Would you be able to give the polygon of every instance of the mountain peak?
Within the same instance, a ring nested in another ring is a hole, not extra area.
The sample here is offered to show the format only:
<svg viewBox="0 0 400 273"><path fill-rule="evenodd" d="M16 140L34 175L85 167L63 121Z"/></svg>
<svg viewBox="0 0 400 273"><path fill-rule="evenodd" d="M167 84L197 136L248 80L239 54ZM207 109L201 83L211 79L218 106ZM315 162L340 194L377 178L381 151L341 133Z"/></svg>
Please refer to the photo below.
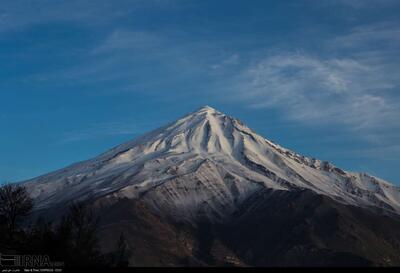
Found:
<svg viewBox="0 0 400 273"><path fill-rule="evenodd" d="M326 162L302 156L269 141L256 133L238 120L222 113L209 106L203 106L198 110L132 141L123 144L97 157L31 181L32 196L37 197L43 208L49 203L74 200L78 197L84 199L86 194L92 196L101 196L117 192L122 196L133 198L164 185L174 184L163 193L156 191L149 202L156 200L166 203L156 205L158 209L164 206L172 211L180 209L184 218L196 213L197 204L211 202L209 206L222 216L224 208L235 207L240 200L244 200L261 188L286 191L308 189L320 194L329 196L342 202L359 206L374 206L400 213L400 192L396 187L377 179L344 171ZM203 188L208 190L202 195L195 191L193 193L183 192L181 186L196 180L199 185L191 185L186 188L198 188L209 183L217 183ZM225 196L214 195L224 192ZM187 208L194 210L188 214Z"/></svg>
<svg viewBox="0 0 400 273"><path fill-rule="evenodd" d="M206 105L201 107L195 112L218 112L219 114L219 111L218 111L214 108L210 106Z"/></svg>
<svg viewBox="0 0 400 273"><path fill-rule="evenodd" d="M213 107L206 105L203 106L199 109L211 110L215 110Z"/></svg>

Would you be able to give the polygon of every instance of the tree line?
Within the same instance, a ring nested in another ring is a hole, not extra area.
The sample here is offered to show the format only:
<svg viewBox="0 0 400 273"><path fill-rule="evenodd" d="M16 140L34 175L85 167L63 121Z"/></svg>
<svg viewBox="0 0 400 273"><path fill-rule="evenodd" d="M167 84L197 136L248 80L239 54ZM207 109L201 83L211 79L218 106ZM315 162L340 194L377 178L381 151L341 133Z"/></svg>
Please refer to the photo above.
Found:
<svg viewBox="0 0 400 273"><path fill-rule="evenodd" d="M66 267L84 266L87 267L124 267L129 266L129 260L130 252L128 248L124 234L122 232L113 252L104 255L100 250L97 234L97 229L100 218L94 214L94 212L82 203L71 203L66 214L58 222L54 222L41 218L27 226L26 221L29 217L34 205L34 201L29 195L23 186L14 184L7 184L0 187L0 253L5 254L32 255L48 255L52 261L63 261Z"/></svg>

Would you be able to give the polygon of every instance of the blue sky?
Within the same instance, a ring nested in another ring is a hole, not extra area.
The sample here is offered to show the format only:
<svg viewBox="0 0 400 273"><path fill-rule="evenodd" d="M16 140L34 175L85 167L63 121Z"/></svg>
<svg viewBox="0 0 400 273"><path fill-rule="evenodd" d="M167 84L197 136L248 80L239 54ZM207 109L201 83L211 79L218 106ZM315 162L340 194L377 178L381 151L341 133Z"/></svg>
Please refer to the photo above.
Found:
<svg viewBox="0 0 400 273"><path fill-rule="evenodd" d="M330 161L344 169L369 173L400 184L400 69L400 0L235 1L121 0L108 1L68 0L3 0L0 9L0 181L18 181L36 176L94 156L114 146L156 128L204 105L208 105L240 119L263 136L304 155Z"/></svg>

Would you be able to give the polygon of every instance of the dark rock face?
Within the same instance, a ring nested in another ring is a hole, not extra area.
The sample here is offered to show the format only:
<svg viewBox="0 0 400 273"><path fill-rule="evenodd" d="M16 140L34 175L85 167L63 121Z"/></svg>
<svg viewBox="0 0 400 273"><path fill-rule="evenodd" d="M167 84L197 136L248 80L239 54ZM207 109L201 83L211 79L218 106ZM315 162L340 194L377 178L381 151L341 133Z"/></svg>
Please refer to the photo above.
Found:
<svg viewBox="0 0 400 273"><path fill-rule="evenodd" d="M374 211L342 204L325 196L318 195L308 190L289 191L274 191L265 189L253 194L226 222L219 224L212 223L206 218L199 218L196 223L181 223L166 215L157 215L140 200L121 199L112 201L99 199L93 205L101 214L102 219L99 234L104 252L111 251L121 232L125 234L132 252L131 265L136 266L396 266L400 266L400 217L384 216Z"/></svg>

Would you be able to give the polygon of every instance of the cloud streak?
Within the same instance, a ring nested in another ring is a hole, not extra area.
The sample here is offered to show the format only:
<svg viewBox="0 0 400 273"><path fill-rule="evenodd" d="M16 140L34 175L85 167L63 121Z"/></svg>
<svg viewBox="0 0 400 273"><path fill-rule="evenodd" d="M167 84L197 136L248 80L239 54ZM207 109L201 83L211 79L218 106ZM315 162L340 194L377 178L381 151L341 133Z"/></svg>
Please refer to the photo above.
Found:
<svg viewBox="0 0 400 273"><path fill-rule="evenodd" d="M381 49L388 50L389 48L396 49L400 46L400 29L399 25L389 22L374 23L376 24L364 25L355 27L348 33L344 35L336 37L333 41L329 41L331 48L338 47L342 49L346 49L365 50L372 48L376 48Z"/></svg>
<svg viewBox="0 0 400 273"><path fill-rule="evenodd" d="M305 48L289 51L274 49L257 60L253 59L252 63L239 72L226 92L231 94L236 100L253 108L264 109L273 109L279 112L286 119L309 124L346 127L350 132L354 132L371 142L380 142L391 131L400 137L400 126L398 122L400 118L400 63L398 57L398 49L400 45L400 28L399 23L392 21L382 21L374 23L358 25L339 35L334 35L321 41L319 53L313 53Z"/></svg>
<svg viewBox="0 0 400 273"><path fill-rule="evenodd" d="M143 8L153 7L158 8L169 8L174 7L175 0L120 0L116 1L98 0L71 0L67 1L51 0L37 0L33 1L19 0L2 0L0 10L0 31L9 31L18 30L38 24L53 22L63 22L61 21L73 22L89 26L94 26L103 25L114 21L124 17L130 16Z"/></svg>
<svg viewBox="0 0 400 273"><path fill-rule="evenodd" d="M240 77L240 90L246 90L246 92L239 91L235 94L240 98L247 101L252 108L277 108L289 118L299 121L325 123L330 122L348 125L356 129L362 129L375 128L381 126L383 121L393 122L399 117L400 113L398 102L389 100L386 96L385 92L399 86L397 81L389 82L383 79L386 71L352 59L323 59L302 54L288 54L268 57L244 71Z"/></svg>

